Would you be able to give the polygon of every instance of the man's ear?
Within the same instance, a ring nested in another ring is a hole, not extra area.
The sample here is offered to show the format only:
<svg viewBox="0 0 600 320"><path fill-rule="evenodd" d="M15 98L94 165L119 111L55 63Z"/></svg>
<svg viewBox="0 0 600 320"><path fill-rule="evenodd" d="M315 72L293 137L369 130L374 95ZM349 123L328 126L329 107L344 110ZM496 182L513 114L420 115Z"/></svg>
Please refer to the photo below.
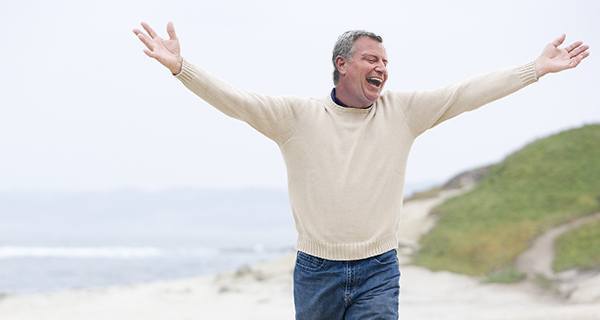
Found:
<svg viewBox="0 0 600 320"><path fill-rule="evenodd" d="M337 56L335 60L335 64L337 69L340 74L340 75L344 75L346 72L347 63L346 59L341 56Z"/></svg>

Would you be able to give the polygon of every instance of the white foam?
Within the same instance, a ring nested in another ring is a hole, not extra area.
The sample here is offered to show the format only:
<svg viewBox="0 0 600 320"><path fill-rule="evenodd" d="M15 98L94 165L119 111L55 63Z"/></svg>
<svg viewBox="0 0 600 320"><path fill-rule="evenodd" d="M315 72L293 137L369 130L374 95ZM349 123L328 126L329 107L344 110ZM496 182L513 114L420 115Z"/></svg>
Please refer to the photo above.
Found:
<svg viewBox="0 0 600 320"><path fill-rule="evenodd" d="M0 246L0 259L6 258L29 257L40 257L45 258L49 257L70 258L122 258L126 259L131 258L141 258L161 256L163 254L160 249L152 247L36 247L4 246Z"/></svg>

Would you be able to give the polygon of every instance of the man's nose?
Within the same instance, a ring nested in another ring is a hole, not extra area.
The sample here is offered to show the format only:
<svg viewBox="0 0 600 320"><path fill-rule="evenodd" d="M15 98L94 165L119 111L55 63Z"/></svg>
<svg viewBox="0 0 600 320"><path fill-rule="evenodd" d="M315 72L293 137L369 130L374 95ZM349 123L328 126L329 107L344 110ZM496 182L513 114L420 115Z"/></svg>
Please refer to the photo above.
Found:
<svg viewBox="0 0 600 320"><path fill-rule="evenodd" d="M386 69L387 71L385 64L381 63L380 63L375 66L375 71L381 74L382 74L386 73Z"/></svg>

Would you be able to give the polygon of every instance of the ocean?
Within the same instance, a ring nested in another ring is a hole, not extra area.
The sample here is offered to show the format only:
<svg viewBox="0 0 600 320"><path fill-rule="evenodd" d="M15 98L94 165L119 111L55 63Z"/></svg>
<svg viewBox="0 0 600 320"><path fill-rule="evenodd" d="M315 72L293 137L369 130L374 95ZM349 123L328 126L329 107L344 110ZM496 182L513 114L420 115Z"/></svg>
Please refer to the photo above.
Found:
<svg viewBox="0 0 600 320"><path fill-rule="evenodd" d="M195 189L176 189L164 191L150 192L131 190L118 190L107 192L0 192L0 294L19 294L52 292L57 290L91 288L142 283L214 274L291 253L295 250L296 233L286 190L271 189L201 190Z"/></svg>

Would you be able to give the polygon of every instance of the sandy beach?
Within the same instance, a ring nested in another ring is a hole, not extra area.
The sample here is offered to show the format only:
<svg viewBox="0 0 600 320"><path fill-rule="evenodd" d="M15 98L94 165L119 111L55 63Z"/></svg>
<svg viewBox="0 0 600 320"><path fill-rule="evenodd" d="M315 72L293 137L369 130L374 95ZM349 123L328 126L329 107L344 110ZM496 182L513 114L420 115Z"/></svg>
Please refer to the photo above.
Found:
<svg viewBox="0 0 600 320"><path fill-rule="evenodd" d="M48 294L35 294L8 296L0 296L0 319L20 320L31 319L85 319L89 320L106 319L294 319L294 312L292 290L292 275L296 254L292 252L280 258L240 268L236 271L194 278L129 286L89 289L70 290ZM440 193L437 197L406 202L400 233L401 237L399 255L401 267L400 319L498 319L557 320L574 319L583 320L600 319L600 297L596 288L600 287L600 277L595 275L587 280L580 290L588 290L587 299L570 300L542 291L529 282L513 285L483 284L477 279L447 272L433 272L410 264L410 255L417 246L418 238L435 224L428 211L439 202L465 190L451 190ZM574 290L574 297L582 292Z"/></svg>

